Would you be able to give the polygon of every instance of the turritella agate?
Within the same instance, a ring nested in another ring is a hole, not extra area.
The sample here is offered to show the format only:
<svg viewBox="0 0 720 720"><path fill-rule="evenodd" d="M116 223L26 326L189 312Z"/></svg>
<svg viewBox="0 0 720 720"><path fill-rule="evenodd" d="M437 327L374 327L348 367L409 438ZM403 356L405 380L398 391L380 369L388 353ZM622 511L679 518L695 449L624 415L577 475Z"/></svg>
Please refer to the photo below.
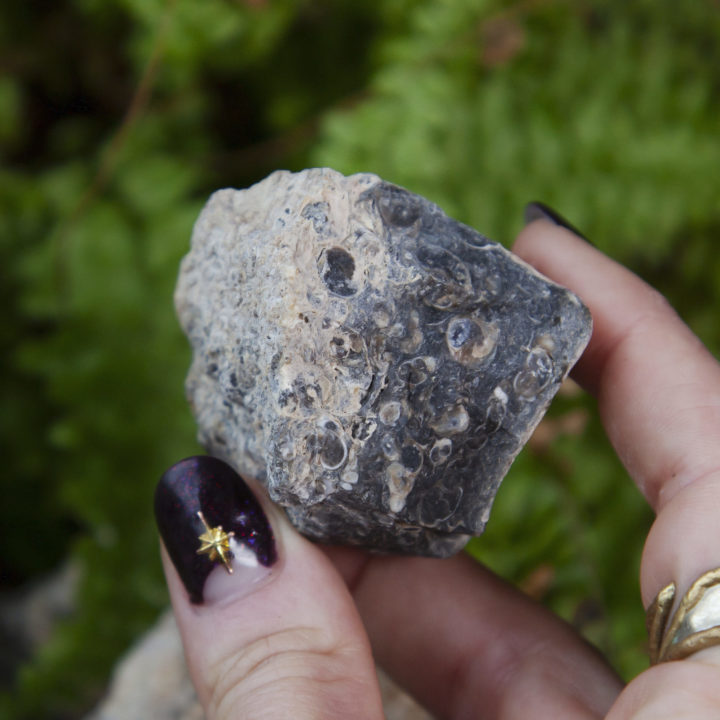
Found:
<svg viewBox="0 0 720 720"><path fill-rule="evenodd" d="M302 533L318 541L357 545L381 551L446 556L462 548L469 536L482 533L500 482L590 337L591 315L575 295L543 277L499 245L445 215L437 205L368 173L345 177L331 169L313 169L294 174L280 170L247 190L221 190L212 195L195 225L191 251L183 261L176 293L178 315L194 351L186 388L204 447L243 473L260 479Z"/></svg>

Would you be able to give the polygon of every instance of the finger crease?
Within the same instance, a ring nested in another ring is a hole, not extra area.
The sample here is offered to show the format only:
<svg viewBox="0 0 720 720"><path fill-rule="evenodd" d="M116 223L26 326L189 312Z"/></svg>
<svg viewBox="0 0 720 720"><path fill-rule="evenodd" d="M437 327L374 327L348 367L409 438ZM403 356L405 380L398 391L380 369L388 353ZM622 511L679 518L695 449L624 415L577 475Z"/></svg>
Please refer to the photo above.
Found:
<svg viewBox="0 0 720 720"><path fill-rule="evenodd" d="M718 466L712 466L709 470L704 470L698 473L686 473L678 472L672 479L672 481L667 480L661 484L661 488L658 493L656 507L656 514L658 514L673 500L681 493L695 487L709 478L713 476L720 478L720 465Z"/></svg>

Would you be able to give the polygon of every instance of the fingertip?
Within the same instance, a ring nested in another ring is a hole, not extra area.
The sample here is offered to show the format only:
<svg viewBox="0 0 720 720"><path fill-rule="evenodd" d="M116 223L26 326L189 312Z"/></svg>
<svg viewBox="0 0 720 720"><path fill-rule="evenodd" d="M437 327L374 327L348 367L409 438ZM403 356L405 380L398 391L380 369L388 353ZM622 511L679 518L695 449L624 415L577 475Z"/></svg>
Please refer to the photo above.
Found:
<svg viewBox="0 0 720 720"><path fill-rule="evenodd" d="M278 558L275 535L263 507L247 483L225 462L210 456L194 456L176 463L162 475L155 492L155 517L165 547L192 603L199 604L209 601L219 601L236 593L245 593L269 576Z"/></svg>
<svg viewBox="0 0 720 720"><path fill-rule="evenodd" d="M536 220L544 220L553 225L564 228L586 242L592 244L590 240L562 215L545 204L539 201L534 201L527 204L524 209L524 220L526 225Z"/></svg>
<svg viewBox="0 0 720 720"><path fill-rule="evenodd" d="M283 515L251 490L233 470L216 459L193 459L184 460L163 476L156 497L156 515L161 532L163 565L188 665L199 698L209 718L235 717L240 706L248 717L344 718L380 718L382 709L369 642L346 585L321 550L297 533Z"/></svg>
<svg viewBox="0 0 720 720"><path fill-rule="evenodd" d="M512 248L513 252L551 279L567 286L582 298L582 283L574 281L573 273L584 267L591 267L595 259L606 257L579 234L544 217L534 218L521 230Z"/></svg>

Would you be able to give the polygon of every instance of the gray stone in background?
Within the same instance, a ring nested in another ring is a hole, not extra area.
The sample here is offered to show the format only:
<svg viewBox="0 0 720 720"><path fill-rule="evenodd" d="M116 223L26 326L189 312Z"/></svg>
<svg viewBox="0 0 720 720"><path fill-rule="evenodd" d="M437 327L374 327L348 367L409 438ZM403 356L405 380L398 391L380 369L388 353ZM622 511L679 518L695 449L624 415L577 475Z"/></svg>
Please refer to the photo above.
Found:
<svg viewBox="0 0 720 720"><path fill-rule="evenodd" d="M58 624L72 615L76 608L76 594L82 573L78 563L68 561L39 580L19 589L0 594L0 686L7 687L14 682L18 670L36 654L50 639Z"/></svg>
<svg viewBox="0 0 720 720"><path fill-rule="evenodd" d="M260 478L302 533L324 542L353 544L379 550L440 556L450 555L484 529L498 485L591 336L591 316L575 295L546 279L496 243L445 215L437 205L368 173L346 177L326 168L297 173L277 172L245 191L221 190L211 197L195 226L191 251L183 262L176 293L177 312L194 351L186 388L199 428L199 439L209 452L227 460L241 472Z"/></svg>
<svg viewBox="0 0 720 720"><path fill-rule="evenodd" d="M203 720L204 714L198 701L186 667L181 641L172 613L168 611L149 632L145 634L121 660L115 669L108 693L103 702L84 720L138 720L142 718L157 720Z"/></svg>

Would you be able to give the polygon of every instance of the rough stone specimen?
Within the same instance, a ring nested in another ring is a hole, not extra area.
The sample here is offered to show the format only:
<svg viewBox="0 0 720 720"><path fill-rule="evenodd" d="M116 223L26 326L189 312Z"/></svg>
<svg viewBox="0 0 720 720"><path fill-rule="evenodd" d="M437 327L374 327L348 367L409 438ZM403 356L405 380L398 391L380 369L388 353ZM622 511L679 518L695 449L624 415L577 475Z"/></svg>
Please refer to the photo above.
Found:
<svg viewBox="0 0 720 720"><path fill-rule="evenodd" d="M443 556L459 550L471 535L483 532L498 485L590 337L590 313L573 294L546 279L499 245L445 215L437 205L368 173L345 177L327 168L294 173L280 171L245 191L221 190L212 196L195 225L191 251L183 262L176 294L177 310L195 353L186 386L204 447L245 473L260 478L300 531L320 541L355 544L380 550Z"/></svg>

